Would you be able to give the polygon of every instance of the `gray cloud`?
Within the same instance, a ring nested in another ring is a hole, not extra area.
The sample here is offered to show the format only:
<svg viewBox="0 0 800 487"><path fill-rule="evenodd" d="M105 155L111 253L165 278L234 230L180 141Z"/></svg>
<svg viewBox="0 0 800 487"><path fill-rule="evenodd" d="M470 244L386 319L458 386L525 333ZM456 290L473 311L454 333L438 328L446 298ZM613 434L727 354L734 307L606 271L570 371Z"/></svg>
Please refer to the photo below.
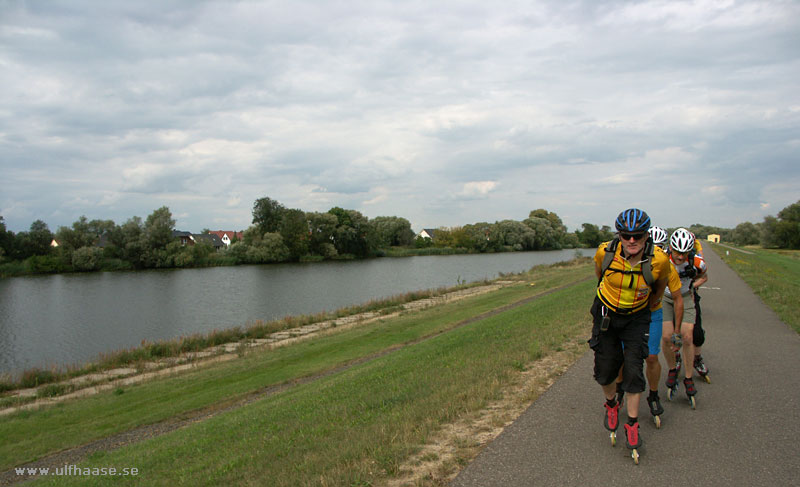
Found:
<svg viewBox="0 0 800 487"><path fill-rule="evenodd" d="M611 221L621 207L640 205L667 227L695 223L730 226L746 220L757 221L796 201L800 175L796 156L800 138L800 97L795 84L800 75L800 6L792 1L652 2L509 2L502 8L483 2L217 2L173 1L150 4L105 2L5 3L0 7L0 170L3 175L0 210L11 230L24 230L37 218L54 227L70 224L81 215L123 221L167 204L183 229L248 226L253 201L264 195L309 211L325 211L333 205L357 209L370 216L396 215L408 218L416 228L527 217L529 210L542 207L558 213L570 227Z"/></svg>

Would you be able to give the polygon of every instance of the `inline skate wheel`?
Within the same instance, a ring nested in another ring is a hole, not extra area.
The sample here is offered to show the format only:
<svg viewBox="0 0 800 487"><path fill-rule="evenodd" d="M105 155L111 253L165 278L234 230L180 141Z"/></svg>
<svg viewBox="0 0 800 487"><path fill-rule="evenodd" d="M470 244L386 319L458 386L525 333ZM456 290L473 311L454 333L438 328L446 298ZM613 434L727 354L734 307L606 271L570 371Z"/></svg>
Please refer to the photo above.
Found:
<svg viewBox="0 0 800 487"><path fill-rule="evenodd" d="M706 376L703 376L704 381L709 384L711 383L710 377L708 375L704 375Z"/></svg>
<svg viewBox="0 0 800 487"><path fill-rule="evenodd" d="M637 450L638 449L632 449L631 453L631 457L632 457L635 464L638 465L639 463L639 454Z"/></svg>
<svg viewBox="0 0 800 487"><path fill-rule="evenodd" d="M610 431L610 438L612 446L613 447L615 447L616 443L616 432L612 431L611 433Z"/></svg>
<svg viewBox="0 0 800 487"><path fill-rule="evenodd" d="M694 396L690 396L689 399L690 404L692 408L692 409L696 409L696 401Z"/></svg>
<svg viewBox="0 0 800 487"><path fill-rule="evenodd" d="M656 415L658 416L653 416L653 420L657 429L660 429L661 425L661 421L660 416Z"/></svg>

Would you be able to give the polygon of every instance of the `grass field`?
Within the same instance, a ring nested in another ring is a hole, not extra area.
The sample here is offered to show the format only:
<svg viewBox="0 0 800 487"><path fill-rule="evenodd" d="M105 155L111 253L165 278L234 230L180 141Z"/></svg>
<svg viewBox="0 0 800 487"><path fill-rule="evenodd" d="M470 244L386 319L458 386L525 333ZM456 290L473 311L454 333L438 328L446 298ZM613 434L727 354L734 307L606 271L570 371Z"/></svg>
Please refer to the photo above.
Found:
<svg viewBox="0 0 800 487"><path fill-rule="evenodd" d="M754 291L769 306L775 311L782 320L793 328L796 332L800 333L800 286L800 251L786 250L773 250L747 247L746 250L752 254L733 251L726 254L724 247L715 246L716 252Z"/></svg>
<svg viewBox="0 0 800 487"><path fill-rule="evenodd" d="M218 410L268 386L288 383L304 376L317 378L178 430L113 451L94 453L81 467L138 467L138 477L117 478L80 476L40 478L39 483L99 485L115 481L151 485L183 484L330 485L373 485L400 473L398 468L437 428L477 410L503 394L504 388L530 364L587 331L593 284L591 279L493 315L489 312L592 275L590 263L576 265L535 268L516 284L488 294L387 319L375 324L345 331L281 349L250 353L230 363L222 364L37 411L18 413L0 420L0 470L143 425L179 418L199 409ZM327 376L321 374L366 357L364 361Z"/></svg>

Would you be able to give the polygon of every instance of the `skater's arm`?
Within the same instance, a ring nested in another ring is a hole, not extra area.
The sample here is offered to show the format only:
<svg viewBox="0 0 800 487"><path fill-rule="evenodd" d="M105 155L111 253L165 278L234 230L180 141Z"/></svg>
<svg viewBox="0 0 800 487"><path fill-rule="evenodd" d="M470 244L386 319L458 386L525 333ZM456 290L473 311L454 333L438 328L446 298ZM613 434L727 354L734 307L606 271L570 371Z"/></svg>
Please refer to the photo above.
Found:
<svg viewBox="0 0 800 487"><path fill-rule="evenodd" d="M655 308L661 300L665 289L667 284L667 280L665 277L664 279L660 279L655 282L649 297L649 305L650 309Z"/></svg>
<svg viewBox="0 0 800 487"><path fill-rule="evenodd" d="M701 286L707 282L708 278L708 272L704 272L701 276L695 279L692 283L692 287L695 289L699 288Z"/></svg>

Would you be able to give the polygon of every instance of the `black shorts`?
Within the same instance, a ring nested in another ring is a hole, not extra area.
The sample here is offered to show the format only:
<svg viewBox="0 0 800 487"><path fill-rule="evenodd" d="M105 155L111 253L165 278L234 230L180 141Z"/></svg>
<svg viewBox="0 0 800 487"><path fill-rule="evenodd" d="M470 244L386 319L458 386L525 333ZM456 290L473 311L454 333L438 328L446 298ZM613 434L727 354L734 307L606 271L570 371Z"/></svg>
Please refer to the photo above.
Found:
<svg viewBox="0 0 800 487"><path fill-rule="evenodd" d="M609 311L610 321L607 331L601 331L600 327L602 319L602 302L596 297L591 309L593 320L592 338L588 342L595 354L594 375L595 380L602 385L608 385L615 381L618 376L620 369L624 363L622 390L631 393L639 393L645 391L646 383L643 370L644 362L649 352L650 311L647 309L628 315L617 314Z"/></svg>

